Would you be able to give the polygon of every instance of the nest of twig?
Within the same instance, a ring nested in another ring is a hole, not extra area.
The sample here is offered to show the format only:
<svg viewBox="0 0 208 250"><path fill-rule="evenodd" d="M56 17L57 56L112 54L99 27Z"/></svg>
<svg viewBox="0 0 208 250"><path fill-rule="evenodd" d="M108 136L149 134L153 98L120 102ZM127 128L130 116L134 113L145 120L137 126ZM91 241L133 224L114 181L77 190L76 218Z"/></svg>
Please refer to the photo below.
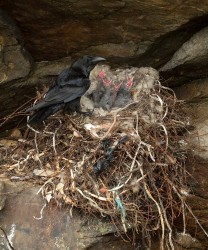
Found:
<svg viewBox="0 0 208 250"><path fill-rule="evenodd" d="M167 244L173 249L172 232L172 225L174 220L183 209L184 205L181 191L185 185L185 170L184 165L187 149L184 135L187 129L188 119L184 111L183 102L179 102L176 98L173 91L161 85L158 79L153 79L153 84L148 88L140 89L138 95L125 105L108 110L104 115L87 117L73 114L67 115L58 114L50 118L39 128L31 128L27 140L21 140L15 148L7 149L7 160L3 162L3 169L13 176L26 176L34 181L38 179L41 185L40 191L47 202L56 201L57 204L69 204L91 214L107 216L112 220L118 232L126 234L129 228L136 232L142 232L143 239L149 239L150 235L156 231L161 235L161 247ZM135 89L131 91L135 96ZM140 83L134 82L134 86Z"/></svg>

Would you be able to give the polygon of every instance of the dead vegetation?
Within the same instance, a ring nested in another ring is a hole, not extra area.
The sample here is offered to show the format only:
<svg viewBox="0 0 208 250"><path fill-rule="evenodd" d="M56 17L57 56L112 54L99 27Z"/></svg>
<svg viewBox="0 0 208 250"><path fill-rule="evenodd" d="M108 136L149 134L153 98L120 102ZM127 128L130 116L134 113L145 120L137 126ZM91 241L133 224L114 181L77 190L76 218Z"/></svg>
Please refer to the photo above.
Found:
<svg viewBox="0 0 208 250"><path fill-rule="evenodd" d="M173 223L175 218L182 214L184 219L184 233L186 232L185 211L192 212L184 200L184 192L186 184L186 175L185 164L187 149L187 145L185 141L185 134L189 125L189 120L184 111L183 103L177 100L172 90L162 86L157 77L153 78L150 74L146 73L141 84L146 84L147 88L137 88L141 82L135 81L131 90L133 96L132 100L123 106L111 108L105 115L93 115L89 117L85 117L78 114L65 115L59 114L49 118L44 124L38 127L30 127L27 139L21 139L16 146L8 148L0 147L2 161L1 170L6 172L14 180L23 180L27 179L41 184L39 192L48 203L53 201L59 205L68 204L72 207L80 208L87 213L109 217L120 235L129 240L128 231L142 234L143 244L150 247L152 235L156 233L160 235L161 243L161 249L174 249ZM97 114L101 114L100 107L94 107ZM132 79L136 79L137 70L135 71ZM151 84L148 85L148 80L151 76Z"/></svg>

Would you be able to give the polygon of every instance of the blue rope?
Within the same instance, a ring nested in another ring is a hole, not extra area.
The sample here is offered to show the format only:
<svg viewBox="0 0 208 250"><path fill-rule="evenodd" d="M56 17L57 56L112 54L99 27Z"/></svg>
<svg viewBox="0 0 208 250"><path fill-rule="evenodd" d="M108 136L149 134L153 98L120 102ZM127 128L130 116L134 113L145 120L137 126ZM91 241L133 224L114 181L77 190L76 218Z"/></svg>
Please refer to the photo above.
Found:
<svg viewBox="0 0 208 250"><path fill-rule="evenodd" d="M119 197L117 196L115 199L115 201L117 205L119 210L121 210L122 216L122 220L125 224L126 219L126 215L125 208L123 206L121 201Z"/></svg>

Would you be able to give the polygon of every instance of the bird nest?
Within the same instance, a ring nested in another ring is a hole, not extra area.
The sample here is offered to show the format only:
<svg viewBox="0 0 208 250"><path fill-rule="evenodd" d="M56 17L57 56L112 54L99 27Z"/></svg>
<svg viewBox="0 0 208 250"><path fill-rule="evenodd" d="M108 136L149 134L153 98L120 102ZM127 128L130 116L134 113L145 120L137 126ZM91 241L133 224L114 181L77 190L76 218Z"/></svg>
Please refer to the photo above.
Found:
<svg viewBox="0 0 208 250"><path fill-rule="evenodd" d="M97 66L91 74L92 86L81 102L83 110L94 109L93 115L87 116L76 114L64 114L59 113L47 119L45 123L37 127L29 127L27 139L19 141L17 146L7 150L7 157L2 166L14 177L22 178L26 176L29 180L38 181L42 185L39 191L48 203L54 201L59 205L68 204L91 214L106 216L110 218L118 232L125 235L130 230L142 233L143 239L147 239L157 231L161 236L161 246L167 244L173 249L172 225L174 220L180 213L184 207L182 192L185 186L186 173L184 163L186 158L187 146L185 142L185 134L188 124L188 119L184 111L183 102L179 102L176 98L174 92L170 89L161 85L157 71L150 68L133 68L115 71L111 71L108 66ZM106 98L111 101L106 103Z"/></svg>

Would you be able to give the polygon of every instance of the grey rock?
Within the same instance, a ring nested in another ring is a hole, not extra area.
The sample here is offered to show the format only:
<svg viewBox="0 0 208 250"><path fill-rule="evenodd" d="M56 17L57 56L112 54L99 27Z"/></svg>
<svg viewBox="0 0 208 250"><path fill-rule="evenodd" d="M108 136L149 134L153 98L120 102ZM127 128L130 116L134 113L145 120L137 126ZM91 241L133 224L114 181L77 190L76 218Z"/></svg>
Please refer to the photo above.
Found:
<svg viewBox="0 0 208 250"><path fill-rule="evenodd" d="M114 248L125 244L128 249L133 249L130 243L124 243L122 240L116 239L114 235L115 231L113 224L100 218L91 217L81 213L74 208L72 211L70 207L66 207L61 209L51 204L47 205L40 195L36 195L40 187L24 182L12 182L5 180L7 191L10 194L5 207L0 214L0 219L1 227L7 235L11 245L16 249L26 250L30 249L39 250L37 249L45 250L49 249L54 250L81 250L88 249L94 245L102 243L103 249L121 249L123 248ZM0 241L0 249L9 250L8 243L0 229L1 240Z"/></svg>
<svg viewBox="0 0 208 250"><path fill-rule="evenodd" d="M29 54L25 49L23 45L23 39L18 28L14 23L4 12L0 11L0 69L1 67L0 76L0 83L1 85L5 83L15 79L22 78L28 75L31 69L31 58Z"/></svg>
<svg viewBox="0 0 208 250"><path fill-rule="evenodd" d="M0 181L0 210L2 210L4 208L6 200L6 194L5 185L3 181Z"/></svg>

